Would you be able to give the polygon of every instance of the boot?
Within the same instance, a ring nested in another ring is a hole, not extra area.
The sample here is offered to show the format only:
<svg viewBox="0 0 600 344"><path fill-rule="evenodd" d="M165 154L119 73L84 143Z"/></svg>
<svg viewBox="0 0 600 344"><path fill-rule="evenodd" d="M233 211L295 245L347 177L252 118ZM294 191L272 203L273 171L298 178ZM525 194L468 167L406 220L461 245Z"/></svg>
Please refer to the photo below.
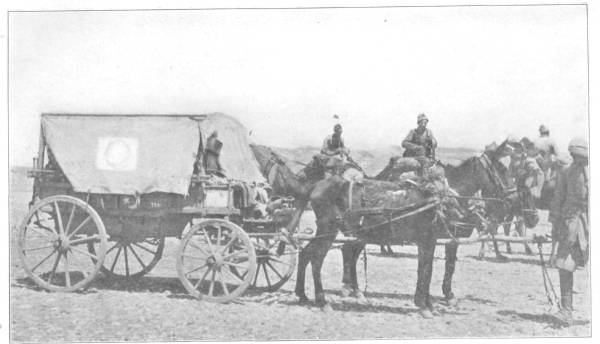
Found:
<svg viewBox="0 0 600 344"><path fill-rule="evenodd" d="M573 289L573 273L559 268L560 285L561 295L561 305L562 309L551 316L563 326L571 326L573 323L573 319L572 315L573 309L572 301Z"/></svg>

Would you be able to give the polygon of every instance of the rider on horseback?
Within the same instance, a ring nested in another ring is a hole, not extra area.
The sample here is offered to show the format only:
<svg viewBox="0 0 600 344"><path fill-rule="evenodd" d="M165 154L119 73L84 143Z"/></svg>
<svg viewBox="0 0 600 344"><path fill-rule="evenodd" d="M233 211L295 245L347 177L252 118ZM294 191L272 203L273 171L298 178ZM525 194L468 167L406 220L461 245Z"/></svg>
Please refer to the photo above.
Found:
<svg viewBox="0 0 600 344"><path fill-rule="evenodd" d="M405 150L402 157L426 157L432 160L435 160L435 150L437 147L437 142L431 130L427 128L428 119L424 113L418 115L417 121L418 127L410 130L410 131L402 143L402 146Z"/></svg>

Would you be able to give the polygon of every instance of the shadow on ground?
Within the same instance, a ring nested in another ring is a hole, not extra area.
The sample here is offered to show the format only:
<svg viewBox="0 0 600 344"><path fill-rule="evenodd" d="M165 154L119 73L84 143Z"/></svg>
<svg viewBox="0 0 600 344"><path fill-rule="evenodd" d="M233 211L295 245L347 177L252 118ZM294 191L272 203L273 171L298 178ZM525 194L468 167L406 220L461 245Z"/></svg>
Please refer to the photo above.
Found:
<svg viewBox="0 0 600 344"><path fill-rule="evenodd" d="M516 312L511 310L501 310L496 313L504 316L511 316L539 323L546 324L555 329L565 327L564 325L559 322L554 318L548 314L536 314ZM580 325L585 325L590 322L586 320L574 320L573 326Z"/></svg>

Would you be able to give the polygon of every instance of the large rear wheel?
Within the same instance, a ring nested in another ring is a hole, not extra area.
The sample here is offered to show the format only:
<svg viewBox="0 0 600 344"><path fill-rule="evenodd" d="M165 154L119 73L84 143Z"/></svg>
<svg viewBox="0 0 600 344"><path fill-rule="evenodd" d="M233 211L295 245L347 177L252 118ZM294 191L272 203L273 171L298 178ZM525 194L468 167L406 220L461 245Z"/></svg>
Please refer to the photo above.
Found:
<svg viewBox="0 0 600 344"><path fill-rule="evenodd" d="M20 259L24 269L29 277L39 286L48 290L68 292L84 288L95 278L104 260L107 244L107 237L104 225L98 213L85 202L77 198L65 195L59 195L46 198L33 205L19 228L18 247ZM84 246L95 243L97 249L95 253L88 252Z"/></svg>
<svg viewBox="0 0 600 344"><path fill-rule="evenodd" d="M192 226L181 243L177 259L177 272L182 283L188 292L193 296L200 299L215 302L228 302L240 296L251 284L256 271L256 256L254 247L248 235L238 226L228 221L220 219L204 219ZM232 268L244 274L243 278L232 272Z"/></svg>

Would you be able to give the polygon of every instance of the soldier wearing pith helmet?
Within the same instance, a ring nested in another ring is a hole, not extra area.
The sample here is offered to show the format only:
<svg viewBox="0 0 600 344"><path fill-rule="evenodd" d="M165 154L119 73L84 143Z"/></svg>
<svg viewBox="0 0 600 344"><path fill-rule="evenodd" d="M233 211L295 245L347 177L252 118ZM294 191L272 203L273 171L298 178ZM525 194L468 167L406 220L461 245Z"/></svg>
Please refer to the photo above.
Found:
<svg viewBox="0 0 600 344"><path fill-rule="evenodd" d="M589 193L588 184L589 175L588 168L588 141L582 138L575 138L570 141L568 149L573 161L568 167L559 173L554 197L551 206L549 218L553 225L553 229L558 241L558 248L556 260L556 265L559 271L561 298L561 310L553 315L556 319L564 325L572 325L573 304L572 300L573 290L573 272L587 263L589 255L588 236L588 197Z"/></svg>

